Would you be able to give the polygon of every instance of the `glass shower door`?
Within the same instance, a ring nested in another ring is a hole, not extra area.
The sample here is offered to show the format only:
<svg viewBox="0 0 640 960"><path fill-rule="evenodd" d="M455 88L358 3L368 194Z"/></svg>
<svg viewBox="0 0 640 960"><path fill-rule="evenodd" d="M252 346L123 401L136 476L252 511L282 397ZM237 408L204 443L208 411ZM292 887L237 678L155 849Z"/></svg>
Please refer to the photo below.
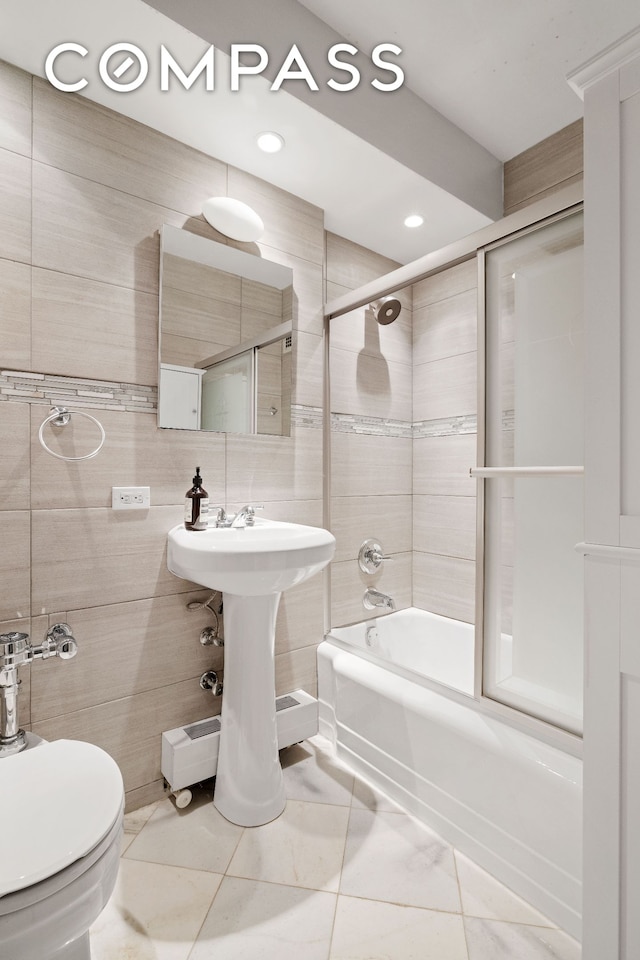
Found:
<svg viewBox="0 0 640 960"><path fill-rule="evenodd" d="M254 350L248 350L236 356L217 362L207 369L202 378L202 429L233 433L255 433L255 401Z"/></svg>
<svg viewBox="0 0 640 960"><path fill-rule="evenodd" d="M583 598L582 559L573 548L583 537L583 498L581 468L583 453L582 214L572 214L485 251L485 468L477 471L484 479L483 695L578 734L582 721Z"/></svg>

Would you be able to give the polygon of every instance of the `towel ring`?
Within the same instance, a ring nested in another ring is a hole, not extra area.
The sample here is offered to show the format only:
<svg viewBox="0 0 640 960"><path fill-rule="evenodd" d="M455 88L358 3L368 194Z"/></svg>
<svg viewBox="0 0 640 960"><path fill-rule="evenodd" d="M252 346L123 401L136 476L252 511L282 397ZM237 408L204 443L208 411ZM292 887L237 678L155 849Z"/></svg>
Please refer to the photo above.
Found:
<svg viewBox="0 0 640 960"><path fill-rule="evenodd" d="M103 427L99 421L94 417L82 411L76 411L74 415L82 416L96 424L100 430L101 436L100 442L97 448L90 453L79 457L69 457L55 452L48 447L45 442L43 436L44 427L51 422L57 426L65 426L71 419L72 414L66 407L51 407L51 413L42 423L39 430L39 440L44 449L51 455L62 460L75 462L90 459L96 456L100 451L105 441L106 435Z"/></svg>

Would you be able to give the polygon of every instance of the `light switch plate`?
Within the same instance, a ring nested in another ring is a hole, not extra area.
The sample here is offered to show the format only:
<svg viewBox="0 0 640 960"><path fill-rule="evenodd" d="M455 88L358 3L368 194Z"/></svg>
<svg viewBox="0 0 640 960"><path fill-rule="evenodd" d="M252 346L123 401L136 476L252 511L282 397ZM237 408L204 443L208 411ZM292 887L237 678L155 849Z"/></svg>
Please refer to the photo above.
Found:
<svg viewBox="0 0 640 960"><path fill-rule="evenodd" d="M142 510L150 508L150 487L146 486L139 486L135 487L112 487L112 508L115 510Z"/></svg>

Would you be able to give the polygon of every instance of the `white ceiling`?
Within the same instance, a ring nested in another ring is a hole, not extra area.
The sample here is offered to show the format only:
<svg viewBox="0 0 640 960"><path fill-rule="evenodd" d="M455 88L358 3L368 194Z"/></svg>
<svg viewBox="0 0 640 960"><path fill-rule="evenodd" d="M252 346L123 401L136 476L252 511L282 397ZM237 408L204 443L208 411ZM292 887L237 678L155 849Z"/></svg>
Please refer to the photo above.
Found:
<svg viewBox="0 0 640 960"><path fill-rule="evenodd" d="M504 162L582 116L582 105L565 81L568 73L640 25L640 5L637 0L389 0L385 3L362 0L298 0L303 5L350 40L368 49L382 38L402 45L407 86Z"/></svg>
<svg viewBox="0 0 640 960"><path fill-rule="evenodd" d="M566 73L640 23L637 0L574 0L423 0L300 0L123 0L2 0L0 7L0 58L42 76L45 56L57 43L76 40L91 51L85 62L71 57L67 64L76 73L81 62L91 83L82 94L271 182L324 208L327 228L404 263L475 230L500 215L500 163L580 116L582 104L565 82ZM274 94L263 77L247 78L240 93L231 93L220 80L229 66L223 52L230 42L262 43L272 56L271 77L294 41L316 67L319 54L343 36L367 53L377 42L394 42L403 48L401 62L406 74L406 86L394 94L376 94L365 79L353 93L335 94L325 88L319 69L320 92L312 94L301 81L293 81ZM110 43L127 40L146 52L152 67L143 87L127 94L110 92L97 77L96 60ZM188 71L210 42L216 45L218 76L214 93L202 89L158 91L157 50L164 43ZM286 139L286 150L272 157L255 149L254 136L265 129L277 129ZM410 232L401 221L415 211L425 215L425 226Z"/></svg>

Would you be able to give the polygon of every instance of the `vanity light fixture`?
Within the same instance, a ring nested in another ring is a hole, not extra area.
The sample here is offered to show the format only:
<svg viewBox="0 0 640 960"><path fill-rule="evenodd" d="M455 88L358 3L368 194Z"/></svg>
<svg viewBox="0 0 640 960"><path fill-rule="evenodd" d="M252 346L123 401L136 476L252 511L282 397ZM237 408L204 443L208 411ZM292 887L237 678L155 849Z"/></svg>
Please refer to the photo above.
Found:
<svg viewBox="0 0 640 960"><path fill-rule="evenodd" d="M404 221L404 225L409 228L416 228L420 226L424 223L424 219L421 215L417 214L413 214L406 217Z"/></svg>
<svg viewBox="0 0 640 960"><path fill-rule="evenodd" d="M284 140L279 134L269 131L268 132L264 132L257 136L256 141L259 148L266 153L276 153L280 151L285 144Z"/></svg>
<svg viewBox="0 0 640 960"><path fill-rule="evenodd" d="M232 239L242 242L253 242L259 239L264 231L264 223L258 214L244 202L228 197L211 197L203 203L202 212L204 217L210 225L219 232Z"/></svg>

